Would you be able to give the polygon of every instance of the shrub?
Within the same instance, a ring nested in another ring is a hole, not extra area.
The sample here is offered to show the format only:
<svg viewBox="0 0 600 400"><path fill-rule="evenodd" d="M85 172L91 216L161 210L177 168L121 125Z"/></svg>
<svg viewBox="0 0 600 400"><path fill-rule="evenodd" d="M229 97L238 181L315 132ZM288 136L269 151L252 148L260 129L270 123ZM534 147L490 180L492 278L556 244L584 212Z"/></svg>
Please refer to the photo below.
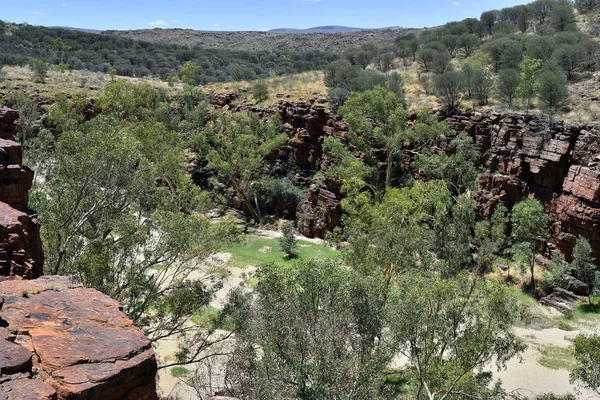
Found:
<svg viewBox="0 0 600 400"><path fill-rule="evenodd" d="M258 81L253 84L252 91L252 93L255 99L259 102L261 102L267 99L268 99L269 92L268 89L268 85L263 81Z"/></svg>
<svg viewBox="0 0 600 400"><path fill-rule="evenodd" d="M462 90L464 86L464 82L462 74L456 71L449 71L436 76L434 81L436 93L448 111L452 111L457 110Z"/></svg>
<svg viewBox="0 0 600 400"><path fill-rule="evenodd" d="M548 70L543 72L538 79L539 88L538 99L543 109L551 115L555 114L558 110L566 105L569 100L569 93L565 76L562 72Z"/></svg>
<svg viewBox="0 0 600 400"><path fill-rule="evenodd" d="M287 178L280 179L274 178L265 178L255 183L252 187L251 195L260 206L261 212L273 215L282 216L289 218L294 218L297 205L300 200L304 197L304 193L298 188Z"/></svg>
<svg viewBox="0 0 600 400"><path fill-rule="evenodd" d="M328 101L334 113L337 113L338 109L345 103L351 93L345 88L336 87L328 90Z"/></svg>
<svg viewBox="0 0 600 400"><path fill-rule="evenodd" d="M28 60L28 64L30 68L34 74L33 81L39 83L44 83L47 76L48 68L45 62L39 59L30 57Z"/></svg>
<svg viewBox="0 0 600 400"><path fill-rule="evenodd" d="M293 258L297 256L298 246L297 238L296 240L294 233L293 226L292 222L287 222L282 226L282 230L283 236L279 239L279 243L281 251L289 258Z"/></svg>
<svg viewBox="0 0 600 400"><path fill-rule="evenodd" d="M477 99L480 105L484 105L488 104L489 98L493 88L494 82L492 75L490 73L480 69L475 69L471 81L471 92L473 96Z"/></svg>
<svg viewBox="0 0 600 400"><path fill-rule="evenodd" d="M504 69L500 71L496 85L496 91L497 97L504 105L512 106L517 97L517 94L520 81L520 75L518 71L514 69Z"/></svg>

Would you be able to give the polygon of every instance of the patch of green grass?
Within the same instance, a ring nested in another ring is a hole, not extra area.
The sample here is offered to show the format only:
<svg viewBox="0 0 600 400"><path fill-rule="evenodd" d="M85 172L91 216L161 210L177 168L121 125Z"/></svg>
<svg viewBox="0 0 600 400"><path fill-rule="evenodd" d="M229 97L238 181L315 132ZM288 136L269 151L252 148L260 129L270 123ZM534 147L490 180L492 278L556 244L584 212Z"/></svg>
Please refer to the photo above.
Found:
<svg viewBox="0 0 600 400"><path fill-rule="evenodd" d="M541 356L539 360L539 364L550 369L564 369L570 371L576 366L576 362L572 348L567 348L548 345L550 346L542 346L538 347L538 351L540 352Z"/></svg>
<svg viewBox="0 0 600 400"><path fill-rule="evenodd" d="M575 328L565 321L560 321L558 324L558 329L565 331L574 331L575 329Z"/></svg>
<svg viewBox="0 0 600 400"><path fill-rule="evenodd" d="M173 367L170 372L172 376L177 378L185 376L191 372L187 369L187 368L179 366L175 366L177 367Z"/></svg>
<svg viewBox="0 0 600 400"><path fill-rule="evenodd" d="M235 328L233 322L230 318L225 317L222 321L219 321L221 311L215 307L209 306L200 308L202 309L192 316L191 321L195 324L203 328L207 329L216 328L229 331L233 331Z"/></svg>
<svg viewBox="0 0 600 400"><path fill-rule="evenodd" d="M247 235L244 241L227 245L221 250L232 254L231 264L242 269L253 265L273 263L282 266L292 266L299 260L309 260L314 259L318 260L335 259L339 257L339 252L327 246L305 241L299 241L298 253L297 257L290 259L286 258L284 254L280 249L278 240L274 238L265 238L257 236Z"/></svg>
<svg viewBox="0 0 600 400"><path fill-rule="evenodd" d="M161 271L166 269L167 267L163 264L156 264L152 266L151 269L158 271Z"/></svg>

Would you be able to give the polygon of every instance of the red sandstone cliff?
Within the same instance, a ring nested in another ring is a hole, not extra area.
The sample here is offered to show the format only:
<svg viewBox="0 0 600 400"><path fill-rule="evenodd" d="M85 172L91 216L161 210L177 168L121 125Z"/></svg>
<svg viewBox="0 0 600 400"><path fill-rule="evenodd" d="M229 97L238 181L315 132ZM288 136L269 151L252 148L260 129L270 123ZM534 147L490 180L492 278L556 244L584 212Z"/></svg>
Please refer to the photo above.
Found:
<svg viewBox="0 0 600 400"><path fill-rule="evenodd" d="M580 235L588 239L593 249L593 255L600 263L600 130L596 124L567 124L561 123L549 124L537 118L511 114L487 113L466 113L447 118L449 125L459 132L464 131L472 136L483 158L487 170L480 180L480 187L476 195L481 216L488 216L500 201L511 207L516 202L528 197L536 198L543 202L552 223L552 243L558 246L569 258L576 239Z"/></svg>
<svg viewBox="0 0 600 400"><path fill-rule="evenodd" d="M22 147L13 139L14 123L19 114L3 106L0 110L0 400L51 400L157 400L155 380L157 365L151 344L141 331L135 327L122 311L118 303L99 292L76 285L67 277L41 277L43 270L43 254L36 214L27 209L28 195L33 179L33 172L22 165Z"/></svg>

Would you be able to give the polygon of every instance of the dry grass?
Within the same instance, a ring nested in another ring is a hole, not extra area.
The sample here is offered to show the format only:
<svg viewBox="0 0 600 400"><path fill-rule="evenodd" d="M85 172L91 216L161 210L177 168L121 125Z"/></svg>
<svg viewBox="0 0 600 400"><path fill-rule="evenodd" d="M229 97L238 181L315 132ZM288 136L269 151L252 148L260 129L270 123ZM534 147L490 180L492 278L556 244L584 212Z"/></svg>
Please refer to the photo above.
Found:
<svg viewBox="0 0 600 400"><path fill-rule="evenodd" d="M261 105L270 105L275 100L283 98L292 101L305 101L312 98L325 98L328 93L323 81L324 75L322 71L312 71L298 74L264 79L264 82L268 84L269 93L268 99L262 102ZM246 94L246 100L256 103L256 100L252 96L252 87L255 81L238 81L236 82L212 83L204 86L204 90L209 93L227 93L234 92L242 95Z"/></svg>
<svg viewBox="0 0 600 400"><path fill-rule="evenodd" d="M38 102L45 104L53 102L57 95L64 94L71 96L81 96L91 99L96 98L105 86L111 82L111 76L103 73L95 73L87 71L69 70L63 73L50 70L44 84L33 82L33 74L28 67L6 66L2 69L2 87L0 91L0 98L5 98L14 90L19 90L31 98L35 98ZM172 94L181 89L182 84L175 84L172 88L165 82L158 79L123 77L119 76L114 79L124 80L135 83L149 83L157 87L165 88L168 94Z"/></svg>

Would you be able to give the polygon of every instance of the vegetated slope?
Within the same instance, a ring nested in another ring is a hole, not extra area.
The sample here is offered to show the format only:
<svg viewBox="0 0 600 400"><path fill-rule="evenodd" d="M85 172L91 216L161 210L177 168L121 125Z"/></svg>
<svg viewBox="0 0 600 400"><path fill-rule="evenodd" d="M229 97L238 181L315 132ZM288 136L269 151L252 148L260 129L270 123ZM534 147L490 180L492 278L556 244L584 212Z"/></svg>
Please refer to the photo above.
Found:
<svg viewBox="0 0 600 400"><path fill-rule="evenodd" d="M391 46L400 34L419 30L415 29L400 29L366 30L344 33L309 33L301 35L283 35L279 33L261 32L219 32L199 31L187 29L164 29L156 28L151 29L124 31L105 31L103 35L118 36L151 43L174 44L212 49L246 51L263 51L282 50L298 52L317 51L332 53L338 53L350 48L368 44L374 44L380 46Z"/></svg>
<svg viewBox="0 0 600 400"><path fill-rule="evenodd" d="M79 28L73 27L55 26L51 26L48 28L59 29L63 29L81 32L87 33L100 34L104 31L100 30L93 29Z"/></svg>
<svg viewBox="0 0 600 400"><path fill-rule="evenodd" d="M115 69L117 75L134 77L157 76L162 79L179 74L180 67L190 60L201 66L206 82L245 80L323 69L328 63L338 58L336 54L313 51L307 52L298 52L285 49L271 49L256 52L193 48L176 44L147 43L110 35L102 35L66 29L55 29L38 26L0 23L0 64L13 65L25 65L29 57L41 59L52 66L59 62L58 54L51 48L53 40L60 37L66 46L72 47L62 57L62 62L68 64L71 69L107 73L111 68Z"/></svg>

